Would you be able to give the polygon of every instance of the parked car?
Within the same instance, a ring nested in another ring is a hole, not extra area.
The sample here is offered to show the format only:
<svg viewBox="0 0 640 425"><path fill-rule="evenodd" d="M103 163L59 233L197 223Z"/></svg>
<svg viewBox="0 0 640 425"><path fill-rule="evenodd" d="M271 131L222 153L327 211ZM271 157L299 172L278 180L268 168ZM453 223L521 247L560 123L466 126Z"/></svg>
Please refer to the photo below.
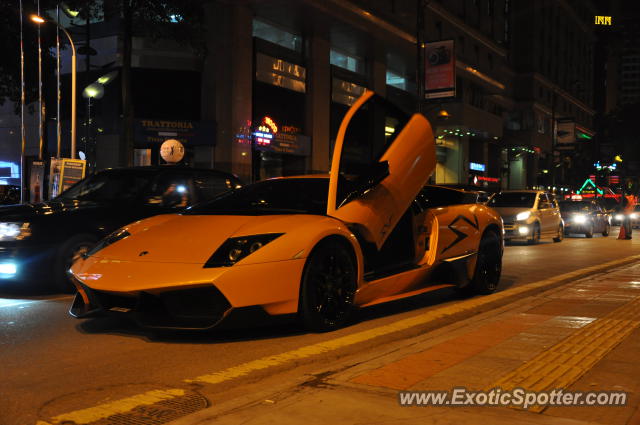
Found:
<svg viewBox="0 0 640 425"><path fill-rule="evenodd" d="M270 316L295 315L309 330L328 331L346 324L353 309L407 297L439 288L444 284L457 285L461 290L487 294L496 290L500 277L503 249L501 217L493 210L466 198L466 193L452 189L423 187L437 163L432 129L423 114L408 116L368 90L351 107L342 122L336 139L330 175L287 177L262 181L223 195L212 201L194 206L177 215L153 217L125 227L103 241L73 265L71 272L79 289L69 313L80 318L112 314L128 315L145 327L210 328L241 312ZM379 123L393 123L392 131L387 127Z"/></svg>
<svg viewBox="0 0 640 425"><path fill-rule="evenodd" d="M596 202L589 200L581 201L560 201L559 205L564 224L565 235L572 234L583 234L588 238L592 238L595 233L600 233L606 237L610 234L611 219L610 215L599 206Z"/></svg>
<svg viewBox="0 0 640 425"><path fill-rule="evenodd" d="M503 218L505 233L505 240L524 240L530 244L537 244L542 237L551 237L555 243L562 241L564 233L563 223L557 202L552 194L535 190L509 190L499 192L490 199L487 205L495 209Z"/></svg>
<svg viewBox="0 0 640 425"><path fill-rule="evenodd" d="M212 170L165 166L161 167L135 167L103 170L82 180L49 202L0 207L0 282L9 280L35 284L53 284L53 288L63 291L72 289L66 273L73 261L89 250L98 241L123 225L158 214L173 213L194 203L210 200L221 193L241 186L239 179L230 174Z"/></svg>
<svg viewBox="0 0 640 425"><path fill-rule="evenodd" d="M0 205L5 205L18 204L20 201L20 187L15 185L0 185Z"/></svg>

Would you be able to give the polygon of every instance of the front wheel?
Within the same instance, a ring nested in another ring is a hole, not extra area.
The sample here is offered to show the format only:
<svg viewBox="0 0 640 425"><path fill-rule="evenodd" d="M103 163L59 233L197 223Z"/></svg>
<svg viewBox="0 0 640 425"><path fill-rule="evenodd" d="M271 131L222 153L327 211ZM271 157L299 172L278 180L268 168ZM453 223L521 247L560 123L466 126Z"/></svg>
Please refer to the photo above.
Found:
<svg viewBox="0 0 640 425"><path fill-rule="evenodd" d="M602 236L604 237L608 237L610 233L610 226L607 222L607 224L605 224L605 228L603 232L602 231Z"/></svg>
<svg viewBox="0 0 640 425"><path fill-rule="evenodd" d="M591 223L586 233L585 232L585 237L588 238L592 238L593 236L594 227L593 229L593 223Z"/></svg>
<svg viewBox="0 0 640 425"><path fill-rule="evenodd" d="M323 332L334 330L344 325L348 320L353 309L354 298L357 287L357 272L356 261L351 250L346 244L336 239L330 239L322 242L316 246L308 257L303 273L300 292L299 307L299 316L304 327L312 331Z"/></svg>
<svg viewBox="0 0 640 425"><path fill-rule="evenodd" d="M478 294L490 294L496 291L500 279L502 264L502 250L499 238L494 232L487 232L483 237L478 251L476 265L473 277L470 283L470 287Z"/></svg>
<svg viewBox="0 0 640 425"><path fill-rule="evenodd" d="M541 235L540 227L538 223L536 223L533 228L531 238L527 240L527 244L531 245L535 245L536 244L540 241Z"/></svg>
<svg viewBox="0 0 640 425"><path fill-rule="evenodd" d="M67 272L76 260L80 259L82 255L87 253L97 242L97 238L89 234L81 234L72 237L61 245L57 252L56 259L54 266L54 285L56 289L62 292L68 293L72 292L76 289L67 276Z"/></svg>

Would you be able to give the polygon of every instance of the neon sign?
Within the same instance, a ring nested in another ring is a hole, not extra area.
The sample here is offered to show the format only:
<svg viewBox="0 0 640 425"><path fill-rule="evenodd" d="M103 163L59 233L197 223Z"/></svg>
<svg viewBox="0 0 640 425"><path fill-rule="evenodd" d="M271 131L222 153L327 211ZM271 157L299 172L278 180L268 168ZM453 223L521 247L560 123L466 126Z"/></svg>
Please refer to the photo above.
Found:
<svg viewBox="0 0 640 425"><path fill-rule="evenodd" d="M485 164L470 162L470 170L479 171L484 172L486 168L485 165Z"/></svg>
<svg viewBox="0 0 640 425"><path fill-rule="evenodd" d="M268 127L273 134L278 133L278 127L271 117L265 116L262 121L263 124Z"/></svg>
<svg viewBox="0 0 640 425"><path fill-rule="evenodd" d="M497 183L501 180L498 178L488 177L480 176L476 176L479 181L483 181Z"/></svg>
<svg viewBox="0 0 640 425"><path fill-rule="evenodd" d="M278 127L271 117L265 116L262 120L262 124L258 126L257 131L253 131L253 136L255 144L259 146L270 146L274 136L278 131Z"/></svg>
<svg viewBox="0 0 640 425"><path fill-rule="evenodd" d="M610 26L612 25L612 17L610 16L595 16L595 25L599 25Z"/></svg>

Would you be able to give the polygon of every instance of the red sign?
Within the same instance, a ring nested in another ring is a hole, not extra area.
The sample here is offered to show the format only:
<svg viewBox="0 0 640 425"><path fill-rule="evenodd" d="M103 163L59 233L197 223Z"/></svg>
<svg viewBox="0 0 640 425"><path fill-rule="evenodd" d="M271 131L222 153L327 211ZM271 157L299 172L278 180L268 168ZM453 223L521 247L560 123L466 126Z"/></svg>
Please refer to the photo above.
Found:
<svg viewBox="0 0 640 425"><path fill-rule="evenodd" d="M453 40L448 40L425 44L425 79L424 83L425 91L424 97L428 99L433 98L438 98L451 97L455 96L455 53Z"/></svg>
<svg viewBox="0 0 640 425"><path fill-rule="evenodd" d="M477 176L477 179L480 181L484 181L497 183L501 180L499 178L487 177L481 176Z"/></svg>

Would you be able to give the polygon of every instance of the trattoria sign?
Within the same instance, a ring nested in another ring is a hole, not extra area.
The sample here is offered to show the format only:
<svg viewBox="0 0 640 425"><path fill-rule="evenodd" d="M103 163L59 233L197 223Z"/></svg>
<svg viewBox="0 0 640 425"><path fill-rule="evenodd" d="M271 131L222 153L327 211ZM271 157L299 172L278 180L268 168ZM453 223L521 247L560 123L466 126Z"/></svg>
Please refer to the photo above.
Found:
<svg viewBox="0 0 640 425"><path fill-rule="evenodd" d="M137 147L148 147L149 144L160 144L169 139L175 139L186 145L215 145L215 123L206 121L139 119L135 121L135 143Z"/></svg>

